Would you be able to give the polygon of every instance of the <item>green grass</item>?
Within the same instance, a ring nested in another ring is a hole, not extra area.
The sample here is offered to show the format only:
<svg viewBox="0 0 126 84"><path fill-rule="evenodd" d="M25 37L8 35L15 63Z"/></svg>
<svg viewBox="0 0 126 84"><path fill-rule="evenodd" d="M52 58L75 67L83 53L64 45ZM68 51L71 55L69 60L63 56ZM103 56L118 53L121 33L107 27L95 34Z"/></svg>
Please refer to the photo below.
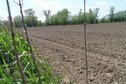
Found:
<svg viewBox="0 0 126 84"><path fill-rule="evenodd" d="M15 59L14 51L13 49L12 38L10 34L2 28L0 28L0 84L22 84L22 81L21 76L18 69L16 60ZM37 74L35 70L35 65L33 63L31 56L26 56L24 55L29 55L30 53L28 43L25 38L23 38L21 34L16 34L15 37L17 44L17 46L16 44L18 54L20 57L20 62L22 65L25 75L26 79L28 83L29 84L38 84L39 78L38 80ZM61 79L62 81L63 77L58 77L53 75L52 70L52 65L48 63L48 60L44 58L43 60L42 58L43 62L44 63L39 63L37 60L37 65L39 69L42 82L42 84L61 84ZM70 84L72 84L71 81Z"/></svg>

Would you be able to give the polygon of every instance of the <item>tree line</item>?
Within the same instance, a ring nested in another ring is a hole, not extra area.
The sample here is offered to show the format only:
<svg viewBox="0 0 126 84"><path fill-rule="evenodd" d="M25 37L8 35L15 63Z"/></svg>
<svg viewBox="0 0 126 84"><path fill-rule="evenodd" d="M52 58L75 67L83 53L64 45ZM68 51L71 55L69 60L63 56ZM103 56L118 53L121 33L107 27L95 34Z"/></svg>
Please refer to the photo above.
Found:
<svg viewBox="0 0 126 84"><path fill-rule="evenodd" d="M110 9L110 14L105 16L98 21L102 23L109 22L126 22L126 10L117 12L115 14L114 10L115 12L115 7L112 6Z"/></svg>
<svg viewBox="0 0 126 84"><path fill-rule="evenodd" d="M24 18L26 26L29 27L31 27L42 26L42 21L38 20L38 18L39 17L35 16L35 11L31 8L29 9L24 10L25 16ZM22 18L19 14L18 16L15 16L13 20L13 25L16 27L21 27L22 26L21 22L22 24Z"/></svg>
<svg viewBox="0 0 126 84"><path fill-rule="evenodd" d="M41 26L56 25L70 25L79 24L83 24L84 20L84 13L83 13L81 8L78 13L79 14L73 15L72 15L70 11L67 9L62 9L62 10L57 12L56 14L52 15L51 14L51 10L46 10L42 11L42 14L40 15L44 15L46 19L43 23L40 19L39 21L38 18L35 14L35 10L34 10L31 8L29 9L24 10L25 18L25 22L27 27L34 27ZM89 9L87 13L86 11L86 23L89 24L103 23L116 22L126 22L126 10L117 12L115 14L115 7L112 6L110 9L110 13L107 15L101 18L99 18L99 12L100 8L96 8L93 10L94 9ZM13 25L16 27L21 27L22 25L21 23L22 19L20 15L16 16L13 19ZM7 21L4 21L4 24L7 24Z"/></svg>
<svg viewBox="0 0 126 84"><path fill-rule="evenodd" d="M112 6L110 9L110 13L102 18L99 18L99 12L100 8L96 8L93 10L94 9L89 9L88 13L87 11L86 14L86 23L89 24L104 23L119 22L126 22L126 10L117 12L115 14L115 7ZM71 15L70 11L66 10L68 9L63 9L63 10L56 12L58 13L54 15L47 18L45 22L46 25L68 25L79 24L83 24L84 20L84 13L83 13L81 8L80 11L79 10L78 14L74 15Z"/></svg>

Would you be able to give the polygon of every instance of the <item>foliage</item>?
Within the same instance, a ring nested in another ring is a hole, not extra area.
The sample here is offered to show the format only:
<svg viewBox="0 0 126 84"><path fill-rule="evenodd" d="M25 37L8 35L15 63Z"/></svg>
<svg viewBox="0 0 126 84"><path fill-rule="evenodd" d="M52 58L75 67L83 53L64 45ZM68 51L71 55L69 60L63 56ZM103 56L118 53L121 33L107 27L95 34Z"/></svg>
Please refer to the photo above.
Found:
<svg viewBox="0 0 126 84"><path fill-rule="evenodd" d="M102 18L101 18L99 22L102 23L108 22L107 21L107 17L105 16Z"/></svg>
<svg viewBox="0 0 126 84"><path fill-rule="evenodd" d="M12 40L11 35L6 31L2 29L4 28L0 28L0 84L13 84L15 83L22 84L22 81L20 73L18 71L17 62L15 61L15 57L13 49ZM28 42L24 39L26 38L23 38L21 34L16 34L15 37L17 45L16 45L18 52L18 54L20 58L20 63L22 64L26 78L26 79L28 83L29 84L38 84L38 78L36 72L35 67L32 60L31 56L26 56L29 55L29 49ZM43 57L43 62L41 63L40 64L37 60L37 66L39 67L41 79L43 84L60 84L60 82L63 77L57 77L52 74L52 71L51 66L48 62L48 59L44 59Z"/></svg>
<svg viewBox="0 0 126 84"><path fill-rule="evenodd" d="M35 13L35 11L31 8L29 9L28 9L24 11L26 15L25 18L25 22L27 27L33 27L42 26L42 22L37 19L38 17L34 15Z"/></svg>
<svg viewBox="0 0 126 84"><path fill-rule="evenodd" d="M114 11L115 7L111 7L110 10L110 14L105 16L104 17L100 19L100 23L109 22L126 22L126 10L117 12L115 14Z"/></svg>
<svg viewBox="0 0 126 84"><path fill-rule="evenodd" d="M89 24L99 23L98 22L98 18L99 8L97 8L93 11L92 9L89 9L89 11L86 15L88 25Z"/></svg>
<svg viewBox="0 0 126 84"><path fill-rule="evenodd" d="M44 9L43 14L46 18L45 22L41 22L40 19L39 21L37 16L35 16L35 12L31 7L30 9L26 9L25 12L25 22L27 27L35 27L39 26L54 25L68 25L79 24L83 24L84 20L84 13L83 13L81 8L80 11L77 13L79 14L71 15L70 11L67 10L69 9L64 9L60 11L59 11L55 14L51 16L51 11L49 10L45 10ZM105 23L108 22L106 23L111 22L122 22L126 21L126 11L120 11L116 13L114 13L115 9L116 8L112 6L110 9L110 14L107 15L101 18L99 18L99 10L100 10L99 8L95 8L93 11L93 9L89 9L88 13L87 11L86 14L86 20L87 24ZM20 22L21 24L21 17L19 16L15 16L13 20L14 25L15 27L19 27L21 26ZM5 24L7 23L6 21Z"/></svg>
<svg viewBox="0 0 126 84"><path fill-rule="evenodd" d="M37 26L37 17L35 16L26 16L25 19L26 26L30 27L34 27Z"/></svg>
<svg viewBox="0 0 126 84"><path fill-rule="evenodd" d="M73 15L69 16L68 21L69 19L69 24L83 24L84 19L83 21L84 17L84 13L82 13L82 9L80 9L79 13L77 15L71 16Z"/></svg>
<svg viewBox="0 0 126 84"><path fill-rule="evenodd" d="M42 22L36 18L38 17L36 16L25 16L25 22L27 27L31 27L42 26ZM13 20L13 23L14 27L18 27L17 28L22 26L22 20L21 16L15 16Z"/></svg>
<svg viewBox="0 0 126 84"><path fill-rule="evenodd" d="M64 9L62 10L58 12L56 12L58 13L46 19L46 25L66 25L68 23L68 19L69 11L66 9Z"/></svg>
<svg viewBox="0 0 126 84"><path fill-rule="evenodd" d="M9 23L7 20L2 20L4 21L0 21L0 22L2 25L7 27Z"/></svg>
<svg viewBox="0 0 126 84"><path fill-rule="evenodd" d="M79 12L77 15L70 15L70 13L67 9L63 9L63 10L56 12L58 13L54 15L49 18L46 19L46 25L64 25L71 24L69 25L76 24L83 24L84 18L84 13L83 13L81 8ZM88 24L98 23L98 18L99 8L96 8L94 11L91 9L90 8L88 13L86 13L87 21Z"/></svg>
<svg viewBox="0 0 126 84"><path fill-rule="evenodd" d="M94 11L95 15L95 20L97 24L98 22L99 16L99 12L100 8L96 8Z"/></svg>
<svg viewBox="0 0 126 84"><path fill-rule="evenodd" d="M114 22L123 22L124 21L125 23L126 19L126 10L124 11L120 11L114 14Z"/></svg>
<svg viewBox="0 0 126 84"><path fill-rule="evenodd" d="M89 9L89 13L88 11L86 18L87 16L87 22L88 24L92 24L95 23L96 18L94 13L92 9Z"/></svg>
<svg viewBox="0 0 126 84"><path fill-rule="evenodd" d="M111 22L115 21L114 20L114 13L115 7L112 6L110 9L109 20Z"/></svg>
<svg viewBox="0 0 126 84"><path fill-rule="evenodd" d="M13 23L15 27L21 27L22 23L21 25L22 21L22 17L18 15L19 16L15 16L13 20Z"/></svg>

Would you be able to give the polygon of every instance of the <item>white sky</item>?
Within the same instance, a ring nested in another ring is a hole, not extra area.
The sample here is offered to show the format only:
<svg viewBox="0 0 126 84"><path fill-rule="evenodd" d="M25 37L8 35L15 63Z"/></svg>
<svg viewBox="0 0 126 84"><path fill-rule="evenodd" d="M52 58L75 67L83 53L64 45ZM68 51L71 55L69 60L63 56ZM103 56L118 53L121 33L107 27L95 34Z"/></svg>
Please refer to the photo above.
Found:
<svg viewBox="0 0 126 84"><path fill-rule="evenodd" d="M73 15L78 13L80 9L83 9L83 4L84 0L23 0L24 4L23 2L23 9L33 8L34 9L36 13L35 15L37 15L39 20L40 20L44 21L45 19L46 18L42 15L41 15L43 10L47 10L50 9L51 11L51 15L55 14L58 11L64 9L62 8L67 8L71 13ZM114 6L115 8L115 12L123 10L126 10L126 0L86 0L86 11L90 10L88 9L90 8L95 9L96 7L100 8L99 15L100 17L104 17L103 16L108 14L111 6ZM0 0L0 18L3 17L1 18L6 19L8 15L7 11L6 0ZM20 11L18 5L14 3L14 1L13 0L9 0L12 14L13 17L17 15L20 15ZM17 1L18 3L18 0L14 0Z"/></svg>

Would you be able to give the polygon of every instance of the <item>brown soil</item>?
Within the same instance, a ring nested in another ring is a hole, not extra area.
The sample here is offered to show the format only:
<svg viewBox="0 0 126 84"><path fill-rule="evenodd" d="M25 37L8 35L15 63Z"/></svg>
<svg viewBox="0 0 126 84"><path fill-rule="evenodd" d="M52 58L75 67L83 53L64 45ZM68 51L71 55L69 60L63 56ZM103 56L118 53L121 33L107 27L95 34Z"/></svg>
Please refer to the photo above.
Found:
<svg viewBox="0 0 126 84"><path fill-rule="evenodd" d="M114 23L112 24L97 24L87 25L87 40L88 60L88 70L89 84L126 84L126 23ZM62 80L66 82L73 81L79 84L85 84L85 65L84 46L83 25L73 25L69 26L53 26L47 27L33 28L29 28L28 31L30 38L35 45L39 50L40 54L45 57L49 57L51 59L55 62L53 70L54 70L54 74L60 76L65 76L64 80Z"/></svg>

